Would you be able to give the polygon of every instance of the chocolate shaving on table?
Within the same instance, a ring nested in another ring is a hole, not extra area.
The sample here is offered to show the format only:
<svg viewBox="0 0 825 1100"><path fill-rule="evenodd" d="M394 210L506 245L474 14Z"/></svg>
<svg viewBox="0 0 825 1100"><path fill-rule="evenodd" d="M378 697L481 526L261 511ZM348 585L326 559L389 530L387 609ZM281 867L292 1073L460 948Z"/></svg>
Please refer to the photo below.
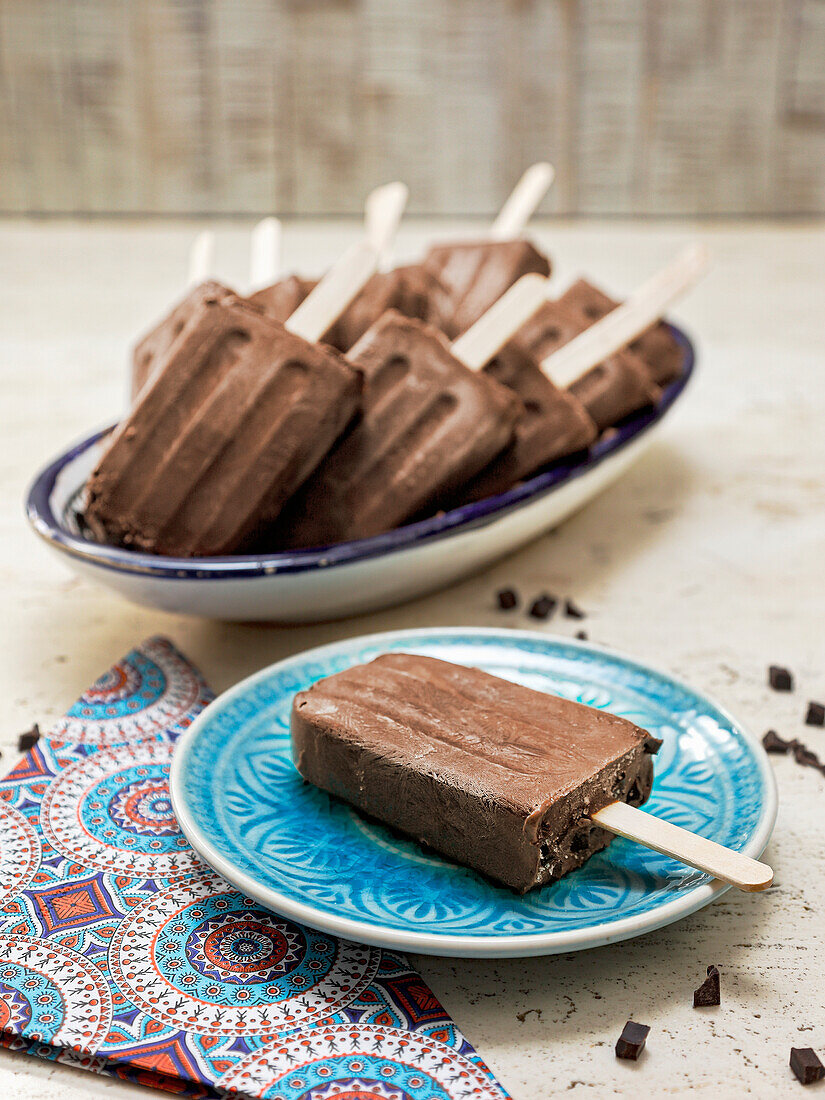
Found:
<svg viewBox="0 0 825 1100"><path fill-rule="evenodd" d="M517 593L512 589L502 589L497 594L497 599L498 605L501 610L511 610L517 607L519 602Z"/></svg>
<svg viewBox="0 0 825 1100"><path fill-rule="evenodd" d="M793 743L792 751L795 761L802 766L812 767L822 770L823 766L817 754L810 750L803 744L797 741Z"/></svg>
<svg viewBox="0 0 825 1100"><path fill-rule="evenodd" d="M544 620L552 616L556 608L558 602L556 598L545 593L534 600L529 610L530 616L537 619Z"/></svg>
<svg viewBox="0 0 825 1100"><path fill-rule="evenodd" d="M701 1007L713 1007L721 1005L720 975L719 968L710 964L707 968L707 977L694 992L693 1003L694 1008Z"/></svg>
<svg viewBox="0 0 825 1100"><path fill-rule="evenodd" d="M825 705L817 702L811 701L808 705L805 721L807 725L820 727L825 726Z"/></svg>
<svg viewBox="0 0 825 1100"><path fill-rule="evenodd" d="M41 732L37 723L35 723L30 730L24 732L19 735L17 741L17 748L19 752L29 752L39 740L41 736Z"/></svg>
<svg viewBox="0 0 825 1100"><path fill-rule="evenodd" d="M825 764L817 755L796 738L785 742L774 730L770 730L763 736L762 745L768 753L786 754L791 753L797 764L807 767L811 767L818 770L825 776Z"/></svg>
<svg viewBox="0 0 825 1100"><path fill-rule="evenodd" d="M793 690L793 678L791 673L788 669L781 666L770 665L769 670L768 679L769 685L773 690L783 692L789 692Z"/></svg>
<svg viewBox="0 0 825 1100"><path fill-rule="evenodd" d="M566 618L583 619L587 616L574 602L574 601L569 598L565 600L564 611Z"/></svg>
<svg viewBox="0 0 825 1100"><path fill-rule="evenodd" d="M786 741L779 736L776 731L769 729L763 737L762 742L764 748L768 753L787 754L796 742L790 741Z"/></svg>
<svg viewBox="0 0 825 1100"><path fill-rule="evenodd" d="M579 640L588 640L589 636L587 632L583 630L576 632L575 637Z"/></svg>
<svg viewBox="0 0 825 1100"><path fill-rule="evenodd" d="M647 1036L650 1030L649 1026L628 1020L616 1045L615 1049L616 1057L622 1059L637 1060L645 1046Z"/></svg>
<svg viewBox="0 0 825 1100"><path fill-rule="evenodd" d="M797 1078L804 1086L813 1083L825 1077L825 1067L815 1052L812 1048L791 1048L789 1065Z"/></svg>

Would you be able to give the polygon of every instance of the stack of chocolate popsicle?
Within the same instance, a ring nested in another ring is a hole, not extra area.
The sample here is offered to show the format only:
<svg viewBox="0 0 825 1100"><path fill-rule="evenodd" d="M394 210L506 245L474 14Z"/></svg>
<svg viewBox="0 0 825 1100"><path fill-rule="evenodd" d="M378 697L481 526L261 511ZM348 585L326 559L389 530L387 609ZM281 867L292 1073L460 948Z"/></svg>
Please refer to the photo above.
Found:
<svg viewBox="0 0 825 1100"><path fill-rule="evenodd" d="M548 165L529 168L484 239L432 247L421 263L383 271L378 268L402 213L407 190L398 183L372 193L366 240L318 281L296 275L275 279L274 264L262 267L271 277L245 299L213 278L202 281L136 346L133 360L131 412L116 430L89 482L85 515L89 531L99 540L169 556L202 556L317 546L375 535L444 507L504 491L564 456L584 450L607 428L655 401L681 371L682 349L660 319L665 307L696 277L680 272L681 282L650 303L641 291L623 327L613 322L626 309L581 279L554 303L546 292L550 263L520 232L553 177ZM553 363L563 356L561 383Z"/></svg>

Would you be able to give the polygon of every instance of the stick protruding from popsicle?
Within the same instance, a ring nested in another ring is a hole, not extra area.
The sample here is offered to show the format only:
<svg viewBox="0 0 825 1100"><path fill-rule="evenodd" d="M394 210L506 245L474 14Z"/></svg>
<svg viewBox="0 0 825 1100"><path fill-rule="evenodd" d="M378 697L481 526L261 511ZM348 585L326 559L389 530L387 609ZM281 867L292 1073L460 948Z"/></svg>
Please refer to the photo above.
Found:
<svg viewBox="0 0 825 1100"><path fill-rule="evenodd" d="M590 815L592 821L609 831L666 855L748 892L756 892L768 889L773 884L773 870L765 864L657 817L645 811L621 802L615 802Z"/></svg>
<svg viewBox="0 0 825 1100"><path fill-rule="evenodd" d="M395 181L376 188L368 194L365 204L365 230L367 239L379 255L381 265L389 261L389 251L408 200L409 190L402 181Z"/></svg>
<svg viewBox="0 0 825 1100"><path fill-rule="evenodd" d="M547 162L537 162L526 170L505 202L489 230L490 239L499 241L518 238L537 209L552 183L555 175L553 166Z"/></svg>
<svg viewBox="0 0 825 1100"><path fill-rule="evenodd" d="M197 285L207 280L213 273L215 241L215 234L210 230L204 230L197 234L190 247L188 259L188 281L191 286Z"/></svg>
<svg viewBox="0 0 825 1100"><path fill-rule="evenodd" d="M281 252L282 230L281 222L276 217L266 217L257 223L252 230L250 241L250 289L255 291L270 285L276 281L279 275L281 266Z"/></svg>
<svg viewBox="0 0 825 1100"><path fill-rule="evenodd" d="M451 347L453 355L472 370L480 370L533 315L547 299L548 280L543 276L533 273L523 276L482 315L467 331L454 341Z"/></svg>
<svg viewBox="0 0 825 1100"><path fill-rule="evenodd" d="M285 328L310 342L316 342L324 336L377 269L379 254L367 239L350 246L329 269L311 292L285 323Z"/></svg>
<svg viewBox="0 0 825 1100"><path fill-rule="evenodd" d="M540 364L543 371L556 385L565 388L573 383L585 372L625 347L664 315L667 309L697 282L709 267L709 250L702 244L694 244L684 249L675 259L640 286L622 303L555 352Z"/></svg>

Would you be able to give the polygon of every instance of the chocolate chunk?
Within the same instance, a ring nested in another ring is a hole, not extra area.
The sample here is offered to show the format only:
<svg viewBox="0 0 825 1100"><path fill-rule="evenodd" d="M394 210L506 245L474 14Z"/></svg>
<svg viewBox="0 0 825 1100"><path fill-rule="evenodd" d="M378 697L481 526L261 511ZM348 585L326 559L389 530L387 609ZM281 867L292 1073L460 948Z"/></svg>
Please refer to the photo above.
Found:
<svg viewBox="0 0 825 1100"><path fill-rule="evenodd" d="M576 633L575 637L579 640L588 640L589 636L586 631L581 630Z"/></svg>
<svg viewBox="0 0 825 1100"><path fill-rule="evenodd" d="M794 758L797 763L803 766L818 768L822 766L819 757L806 746L798 741L794 741L791 746Z"/></svg>
<svg viewBox="0 0 825 1100"><path fill-rule="evenodd" d="M552 615L558 603L557 599L546 594L542 594L541 596L534 600L529 610L529 614L536 619L544 620Z"/></svg>
<svg viewBox="0 0 825 1100"><path fill-rule="evenodd" d="M566 599L564 608L565 616L569 618L580 619L584 619L586 616L584 612L570 599Z"/></svg>
<svg viewBox="0 0 825 1100"><path fill-rule="evenodd" d="M763 747L768 753L787 754L791 747L792 743L784 740L772 729L767 731L762 740Z"/></svg>
<svg viewBox="0 0 825 1100"><path fill-rule="evenodd" d="M645 1046L646 1039L650 1030L649 1026L628 1020L618 1041L615 1048L616 1057L622 1059L637 1060Z"/></svg>
<svg viewBox="0 0 825 1100"><path fill-rule="evenodd" d="M694 991L693 1004L694 1008L719 1006L721 1002L720 989L720 973L716 965L708 965L707 970L707 977L700 986Z"/></svg>
<svg viewBox="0 0 825 1100"><path fill-rule="evenodd" d="M42 734L36 722L30 730L22 733L18 736L17 745L18 751L23 752L28 752L39 740Z"/></svg>
<svg viewBox="0 0 825 1100"><path fill-rule="evenodd" d="M808 705L808 709L806 714L805 721L807 725L820 727L825 726L825 705L820 703L811 701Z"/></svg>
<svg viewBox="0 0 825 1100"><path fill-rule="evenodd" d="M793 690L793 680L792 675L789 670L783 667L771 665L769 669L769 686L776 691L789 692Z"/></svg>
<svg viewBox="0 0 825 1100"><path fill-rule="evenodd" d="M811 1084L825 1077L825 1067L815 1052L812 1048L791 1048L789 1065L797 1078L803 1085Z"/></svg>
<svg viewBox="0 0 825 1100"><path fill-rule="evenodd" d="M649 735L645 743L645 751L650 755L656 755L659 751L664 741Z"/></svg>
<svg viewBox="0 0 825 1100"><path fill-rule="evenodd" d="M502 589L497 594L497 599L498 605L501 610L511 610L517 607L519 602L517 593L511 589Z"/></svg>

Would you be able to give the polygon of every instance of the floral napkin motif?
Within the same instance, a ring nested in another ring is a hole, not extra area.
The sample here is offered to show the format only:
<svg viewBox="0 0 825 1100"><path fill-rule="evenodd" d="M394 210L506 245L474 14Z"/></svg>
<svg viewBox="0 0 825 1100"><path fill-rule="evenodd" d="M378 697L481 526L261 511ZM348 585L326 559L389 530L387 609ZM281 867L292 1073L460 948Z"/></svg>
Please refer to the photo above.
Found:
<svg viewBox="0 0 825 1100"><path fill-rule="evenodd" d="M506 1100L506 1094L421 978L400 954L335 938L277 916L235 890L201 862L180 831L172 809L167 780L175 741L213 696L200 675L166 639L154 638L145 642L99 679L0 783L0 1042L11 1048L192 1097L239 1095L285 1100Z"/></svg>

